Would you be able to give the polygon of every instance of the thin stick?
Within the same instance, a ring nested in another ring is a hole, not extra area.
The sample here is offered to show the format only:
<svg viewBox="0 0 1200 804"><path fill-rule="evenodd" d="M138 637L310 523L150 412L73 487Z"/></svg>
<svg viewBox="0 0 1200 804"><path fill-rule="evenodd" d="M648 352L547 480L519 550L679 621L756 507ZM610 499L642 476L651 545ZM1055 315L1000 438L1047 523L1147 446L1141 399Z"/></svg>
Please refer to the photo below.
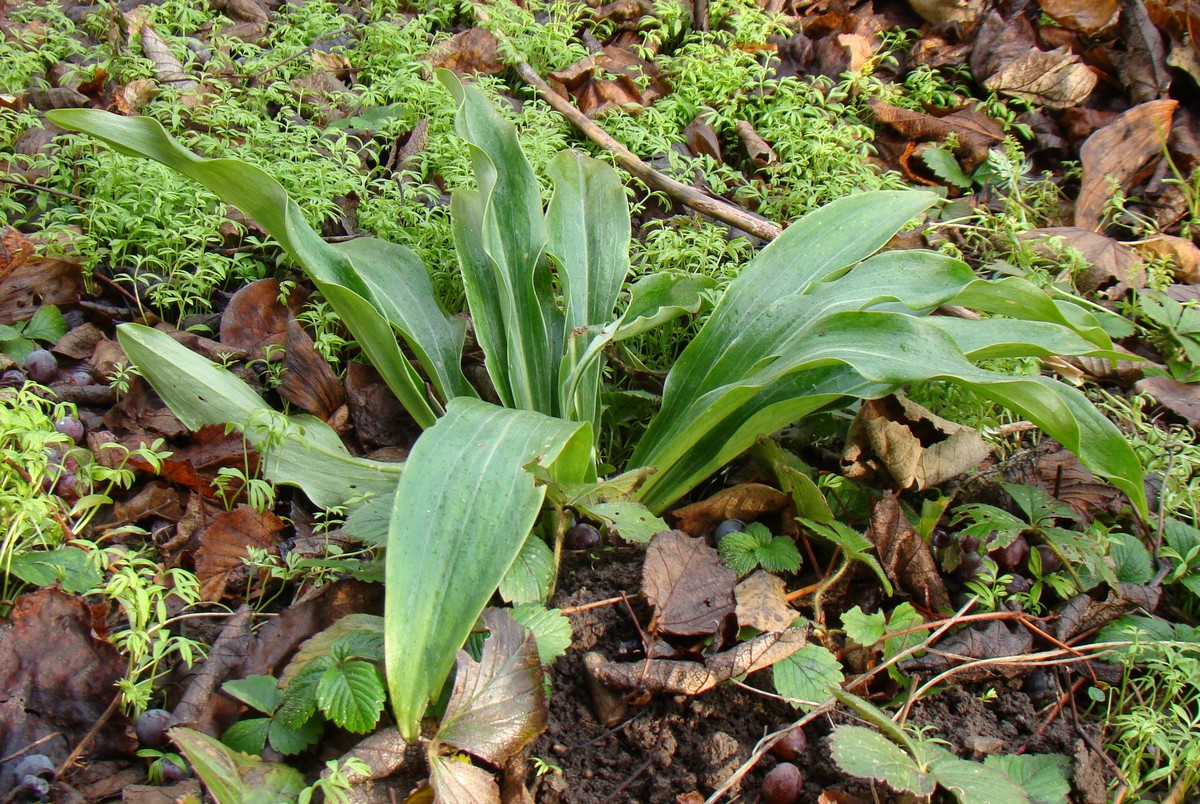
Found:
<svg viewBox="0 0 1200 804"><path fill-rule="evenodd" d="M62 763L58 767L55 774L55 779L60 778L77 760L100 730L114 714L122 698L122 694L118 692L105 710L82 739Z"/></svg>
<svg viewBox="0 0 1200 804"><path fill-rule="evenodd" d="M603 607L622 602L623 597L619 596L576 606L564 608L559 611L562 615L568 615Z"/></svg>
<svg viewBox="0 0 1200 804"><path fill-rule="evenodd" d="M0 183L8 184L32 191L40 192L44 192L81 203L87 203L88 199L67 192L45 187L10 177L0 177Z"/></svg>

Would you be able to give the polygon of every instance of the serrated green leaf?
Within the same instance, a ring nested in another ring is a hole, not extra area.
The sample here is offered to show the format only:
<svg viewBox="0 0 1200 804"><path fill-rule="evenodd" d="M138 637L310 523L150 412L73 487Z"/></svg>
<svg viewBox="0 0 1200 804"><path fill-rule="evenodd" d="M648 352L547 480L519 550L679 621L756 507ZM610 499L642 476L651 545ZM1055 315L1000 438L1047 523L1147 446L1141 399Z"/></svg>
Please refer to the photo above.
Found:
<svg viewBox="0 0 1200 804"><path fill-rule="evenodd" d="M869 614L863 612L860 606L856 605L841 615L842 627L847 637L860 645L865 647L873 645L881 639L885 633L886 619L882 611Z"/></svg>
<svg viewBox="0 0 1200 804"><path fill-rule="evenodd" d="M240 721L229 728L221 737L221 742L233 749L247 754L260 755L266 744L268 732L271 722L271 718L252 718Z"/></svg>
<svg viewBox="0 0 1200 804"><path fill-rule="evenodd" d="M982 764L962 759L933 743L919 743L923 759L927 764L928 771L936 780L939 786L952 793L961 804L1029 804L1029 798L1025 791L1005 773Z"/></svg>
<svg viewBox="0 0 1200 804"><path fill-rule="evenodd" d="M499 592L503 600L516 606L527 604L539 604L545 601L554 573L554 558L553 553L543 539L536 534L530 534L517 557L500 583Z"/></svg>
<svg viewBox="0 0 1200 804"><path fill-rule="evenodd" d="M506 610L489 609L482 615L491 636L485 641L478 663L462 650L458 653L455 681L436 739L496 765L502 765L535 739L545 728L548 716L542 672L535 640Z"/></svg>
<svg viewBox="0 0 1200 804"><path fill-rule="evenodd" d="M541 605L529 604L513 608L510 613L513 618L532 633L537 642L539 660L542 665L549 665L565 654L571 643L572 631L570 620L557 609L547 609Z"/></svg>
<svg viewBox="0 0 1200 804"><path fill-rule="evenodd" d="M1139 539L1129 533L1114 534L1114 540L1110 546L1109 555L1114 560L1117 579L1122 583L1143 584L1147 583L1155 576L1150 553Z"/></svg>
<svg viewBox="0 0 1200 804"><path fill-rule="evenodd" d="M1007 775L1024 790L1033 804L1067 804L1071 792L1070 777L1070 759L1060 754L1024 755L995 755L986 757L983 764Z"/></svg>
<svg viewBox="0 0 1200 804"><path fill-rule="evenodd" d="M328 627L302 642L280 676L279 684L286 688L293 678L315 659L329 660L329 656L335 645L341 645L345 655L376 661L382 661L384 624L383 618L377 615L362 613L353 613L340 618Z"/></svg>
<svg viewBox="0 0 1200 804"><path fill-rule="evenodd" d="M225 682L222 686L222 690L260 712L269 715L274 712L281 698L281 693L276 679L268 675L251 675L242 679L238 679Z"/></svg>
<svg viewBox="0 0 1200 804"><path fill-rule="evenodd" d="M315 714L317 705L316 695L317 687L325 671L334 664L333 658L325 654L310 661L289 680L283 690L282 696L274 715L286 726L293 729L299 729Z"/></svg>
<svg viewBox="0 0 1200 804"><path fill-rule="evenodd" d="M366 733L372 730L378 722L386 696L384 681L379 669L373 664L362 660L351 659L332 666L323 673L316 688L316 698L321 710L333 723L354 733Z"/></svg>
<svg viewBox="0 0 1200 804"><path fill-rule="evenodd" d="M758 564L757 551L768 543L772 537L769 531L759 523L751 523L744 532L736 532L728 534L722 538L718 545L718 551L723 562L740 577L750 573Z"/></svg>
<svg viewBox="0 0 1200 804"><path fill-rule="evenodd" d="M271 719L267 732L268 741L275 750L286 756L297 754L316 744L324 732L324 721L318 717L312 717L298 729L294 729L284 724L278 717Z"/></svg>
<svg viewBox="0 0 1200 804"><path fill-rule="evenodd" d="M776 536L765 545L757 549L754 554L759 565L764 569L771 572L795 572L802 563L802 558L794 543L789 538L782 536Z"/></svg>
<svg viewBox="0 0 1200 804"><path fill-rule="evenodd" d="M60 310L55 305L42 305L34 314L25 325L23 332L24 337L41 341L50 344L56 343L67 331L66 323Z"/></svg>
<svg viewBox="0 0 1200 804"><path fill-rule="evenodd" d="M840 686L844 679L840 663L830 651L819 645L810 644L771 666L777 693L793 700L792 705L806 710L811 707L798 701L821 703L827 699L831 690Z"/></svg>
<svg viewBox="0 0 1200 804"><path fill-rule="evenodd" d="M91 559L88 552L70 545L47 551L32 550L11 555L3 569L25 582L42 587L58 582L63 591L73 594L84 594L97 587L103 582L104 575L98 563Z"/></svg>
<svg viewBox="0 0 1200 804"><path fill-rule="evenodd" d="M922 771L914 759L892 742L873 730L856 726L841 725L834 728L830 741L831 754L836 763L844 772L859 777L883 782L898 792L910 792L918 796L931 796L936 788L936 783L932 775Z"/></svg>
<svg viewBox="0 0 1200 804"><path fill-rule="evenodd" d="M610 522L621 538L633 543L647 543L656 534L670 528L663 519L654 515L640 502L603 502L587 505L586 510L588 515Z"/></svg>
<svg viewBox="0 0 1200 804"><path fill-rule="evenodd" d="M921 159L934 175L948 184L961 189L969 189L972 185L972 180L962 169L955 157L947 150L935 147L926 147L921 154Z"/></svg>

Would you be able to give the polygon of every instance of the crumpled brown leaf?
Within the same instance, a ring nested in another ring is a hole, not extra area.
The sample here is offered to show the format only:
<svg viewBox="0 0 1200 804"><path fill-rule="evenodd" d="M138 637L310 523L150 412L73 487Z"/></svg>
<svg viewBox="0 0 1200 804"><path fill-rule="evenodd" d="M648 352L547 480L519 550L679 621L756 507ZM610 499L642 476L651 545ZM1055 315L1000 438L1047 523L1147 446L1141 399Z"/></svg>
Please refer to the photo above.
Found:
<svg viewBox="0 0 1200 804"><path fill-rule="evenodd" d="M286 329L284 362L285 367L278 390L283 398L309 413L328 422L345 406L345 394L340 379L315 347L312 339L297 320L293 319L287 322ZM341 410L343 423L348 415L348 410Z"/></svg>
<svg viewBox="0 0 1200 804"><path fill-rule="evenodd" d="M1032 634L1022 626L1012 626L1002 621L991 621L982 626L970 626L940 641L923 656L902 661L899 666L905 673L916 672L940 672L961 661L981 659L996 659L1013 656L1019 656L1029 652L1033 644ZM1029 668L1015 664L998 663L969 671L965 671L956 677L963 681L989 677L998 674L1011 678L1025 674Z"/></svg>
<svg viewBox="0 0 1200 804"><path fill-rule="evenodd" d="M1162 591L1160 587L1122 583L1115 589L1109 588L1107 596L1102 600L1098 600L1088 593L1079 594L1064 605L1051 629L1051 634L1061 641L1067 641L1077 635L1100 627L1121 615L1137 609L1142 609L1152 614L1157 607Z"/></svg>
<svg viewBox="0 0 1200 804"><path fill-rule="evenodd" d="M1183 383L1167 377L1146 377L1135 384L1137 392L1149 394L1161 405L1177 415L1193 427L1200 427L1200 384Z"/></svg>
<svg viewBox="0 0 1200 804"><path fill-rule="evenodd" d="M1116 23L1120 13L1120 0L1039 0L1039 8L1048 16L1065 28L1089 35L1094 35L1110 27Z"/></svg>
<svg viewBox="0 0 1200 804"><path fill-rule="evenodd" d="M1191 240L1170 235L1159 234L1140 241L1131 245L1140 253L1146 256L1168 259L1173 263L1174 278L1179 282L1187 284L1200 284L1200 248Z"/></svg>
<svg viewBox="0 0 1200 804"><path fill-rule="evenodd" d="M280 301L281 283L274 279L263 279L251 283L238 290L231 299L221 317L220 339L223 344L242 350L255 358L262 358L266 348L273 346L282 347L285 343L288 322L299 313L307 299L307 293L299 288L295 288L288 294L286 304ZM274 358L282 358L282 352Z"/></svg>
<svg viewBox="0 0 1200 804"><path fill-rule="evenodd" d="M12 271L25 262L33 255L35 248L34 243L11 225L6 225L3 233L0 237L0 281L4 280Z"/></svg>
<svg viewBox="0 0 1200 804"><path fill-rule="evenodd" d="M430 781L435 794L433 801L449 804L501 804L499 787L494 776L485 769L444 756L436 755L430 757Z"/></svg>
<svg viewBox="0 0 1200 804"><path fill-rule="evenodd" d="M786 585L780 577L760 569L753 573L735 587L736 608L739 627L750 626L762 632L774 632L786 630L798 616L798 612L789 605L786 598Z"/></svg>
<svg viewBox="0 0 1200 804"><path fill-rule="evenodd" d="M848 477L863 474L871 455L878 458L900 489L914 488L921 490L933 487L956 477L977 466L990 454L991 450L976 429L946 420L906 398L895 395L863 403L849 429L846 446L842 455L843 466L849 466Z"/></svg>
<svg viewBox="0 0 1200 804"><path fill-rule="evenodd" d="M733 591L737 577L734 571L725 566L717 552L702 539L691 537L679 530L661 532L653 537L648 546L643 567L642 590L656 614L650 630L676 636L704 636L717 633L725 617L734 614L736 607Z"/></svg>
<svg viewBox="0 0 1200 804"><path fill-rule="evenodd" d="M432 66L448 69L460 74L482 74L493 75L501 73L507 68L498 51L498 43L494 35L488 30L477 27L472 27L453 36L430 51L428 58Z"/></svg>
<svg viewBox="0 0 1200 804"><path fill-rule="evenodd" d="M228 724L214 719L221 709L212 705L220 687L234 669L243 663L254 640L253 626L254 610L248 605L243 604L223 625L220 634L211 647L203 663L192 669L186 690L174 709L170 722L172 726L186 726L216 737Z"/></svg>
<svg viewBox="0 0 1200 804"><path fill-rule="evenodd" d="M905 516L895 495L886 494L872 506L870 525L865 535L874 545L886 574L893 584L908 591L919 605L934 611L951 609L949 597L928 544L917 535Z"/></svg>
<svg viewBox="0 0 1200 804"><path fill-rule="evenodd" d="M1089 97L1097 82L1096 75L1066 48L1061 47L1047 52L1037 49L1031 27L1022 15L1006 21L998 12L994 11L987 15L976 36L970 59L972 74L985 88L999 93L1021 98L1035 104L1056 109L1065 109L1080 105Z"/></svg>
<svg viewBox="0 0 1200 804"><path fill-rule="evenodd" d="M911 7L927 22L933 25L951 25L970 26L977 22L988 5L984 0L908 0Z"/></svg>
<svg viewBox="0 0 1200 804"><path fill-rule="evenodd" d="M807 645L810 628L807 624L781 632L765 633L733 648L707 657L703 662L647 659L639 662L625 663L611 662L598 654L589 654L585 659L594 677L601 683L613 688L688 695L698 695L729 679L758 671L786 658Z"/></svg>
<svg viewBox="0 0 1200 804"><path fill-rule="evenodd" d="M1079 251L1090 264L1089 270L1075 278L1076 288L1085 293L1094 293L1107 287L1106 295L1110 298L1119 298L1124 296L1130 288L1144 288L1146 279L1144 263L1131 248L1110 237L1085 229L1072 226L1061 226L1036 229L1020 234L1018 239L1035 242L1035 248L1045 251L1041 244L1048 238L1058 238L1063 243Z"/></svg>
<svg viewBox="0 0 1200 804"><path fill-rule="evenodd" d="M607 46L599 53L593 54L562 71L549 73L549 83L561 96L574 98L576 106L587 116L595 118L614 108L636 109L649 105L669 91L669 87L654 65L619 47ZM638 82L649 78L649 83L644 87Z"/></svg>
<svg viewBox="0 0 1200 804"><path fill-rule="evenodd" d="M777 489L758 483L744 483L720 491L706 499L677 509L673 514L675 523L679 529L691 534L698 535L711 529L726 519L755 520L764 515L786 510L791 501L789 496Z"/></svg>
<svg viewBox="0 0 1200 804"><path fill-rule="evenodd" d="M962 161L965 171L973 170L985 159L990 148L1004 140L1003 128L999 123L973 108L962 109L940 117L891 105L877 100L871 100L869 104L877 120L888 125L906 138L917 141L942 142L953 135L958 144L954 153Z"/></svg>
<svg viewBox="0 0 1200 804"><path fill-rule="evenodd" d="M201 533L201 546L196 554L196 574L199 581L201 599L216 602L223 598L228 586L246 581L249 571L244 562L248 555L247 548L251 547L277 554L280 534L284 526L283 520L270 511L259 512L247 505L239 504L233 511L216 513Z"/></svg>
<svg viewBox="0 0 1200 804"><path fill-rule="evenodd" d="M1081 190L1076 204L1075 225L1079 228L1094 231L1099 229L1105 206L1111 197L1109 176L1125 191L1133 186L1139 177L1148 177L1150 167L1161 155L1171 129L1173 115L1178 104L1173 100L1153 100L1129 109L1114 120L1088 137L1080 151L1082 166Z"/></svg>

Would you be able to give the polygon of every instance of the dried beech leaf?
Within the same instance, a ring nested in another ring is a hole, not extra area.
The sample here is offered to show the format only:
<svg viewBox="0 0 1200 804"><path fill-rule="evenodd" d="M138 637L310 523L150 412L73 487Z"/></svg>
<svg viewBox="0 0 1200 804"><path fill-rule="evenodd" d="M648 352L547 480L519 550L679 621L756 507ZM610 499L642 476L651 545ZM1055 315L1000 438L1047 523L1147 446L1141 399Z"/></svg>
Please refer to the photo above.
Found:
<svg viewBox="0 0 1200 804"><path fill-rule="evenodd" d="M920 16L932 25L951 25L970 26L977 22L987 6L986 0L909 0L910 5Z"/></svg>
<svg viewBox="0 0 1200 804"><path fill-rule="evenodd" d="M993 621L985 625L968 627L938 642L931 650L921 657L901 662L901 669L906 673L917 671L924 672L939 672L959 662L980 659L995 659L1012 656L1019 656L1029 652L1033 644L1032 634L1022 626L1009 627L1005 622ZM990 668L984 668L973 673L965 672L958 678L986 678L996 672L1007 677L1013 677L1025 674L1028 670L1025 666L998 664Z"/></svg>
<svg viewBox="0 0 1200 804"><path fill-rule="evenodd" d="M885 572L893 584L908 591L920 606L935 611L951 609L949 597L928 544L918 536L903 513L895 496L886 494L872 506L870 525L865 536L874 544Z"/></svg>
<svg viewBox="0 0 1200 804"><path fill-rule="evenodd" d="M1072 226L1062 226L1030 230L1019 235L1020 239L1037 242L1049 238L1061 239L1064 244L1080 252L1090 265L1089 270L1075 279L1076 286L1081 292L1092 293L1116 283L1106 294L1111 298L1123 297L1128 289L1144 287L1146 279L1144 263L1132 249L1110 237L1085 229Z"/></svg>
<svg viewBox="0 0 1200 804"><path fill-rule="evenodd" d="M700 538L693 538L678 530L661 532L652 538L647 549L643 570L642 590L655 612L653 630L675 636L705 636L717 633L723 619L737 610L733 592L737 574L723 564L717 551Z"/></svg>
<svg viewBox="0 0 1200 804"><path fill-rule="evenodd" d="M1193 427L1200 427L1200 384L1183 383L1167 377L1148 377L1137 382L1135 387L1138 392L1149 394L1160 404L1181 418Z"/></svg>
<svg viewBox="0 0 1200 804"><path fill-rule="evenodd" d="M495 765L502 765L538 737L546 729L548 714L542 671L535 638L504 609L487 609L482 617L491 635L484 641L481 657L478 663L462 649L458 653L454 685L436 739Z"/></svg>
<svg viewBox="0 0 1200 804"><path fill-rule="evenodd" d="M987 89L1023 99L1039 105L1057 109L1071 108L1080 105L1089 97L1097 82L1096 75L1065 47L1047 51L1037 50L1030 24L1022 17L1006 20L994 10L986 17L977 34L970 61L973 76Z"/></svg>
<svg viewBox="0 0 1200 804"><path fill-rule="evenodd" d="M287 304L280 302L281 283L274 279L262 279L249 284L237 291L231 299L221 318L220 339L223 344L240 349L255 358L263 357L265 349L272 346L283 346L286 339L288 321L299 312L306 300L307 294L297 289L287 295Z"/></svg>
<svg viewBox="0 0 1200 804"><path fill-rule="evenodd" d="M1186 284L1200 284L1200 247L1190 240L1181 237L1159 234L1131 245L1140 253L1147 256L1171 260L1176 281Z"/></svg>
<svg viewBox="0 0 1200 804"><path fill-rule="evenodd" d="M498 52L498 43L494 35L488 30L477 27L472 27L453 36L433 49L428 56L432 66L451 70L459 74L479 74L496 75L508 68Z"/></svg>
<svg viewBox="0 0 1200 804"><path fill-rule="evenodd" d="M759 569L735 587L736 609L739 626L751 626L762 632L774 632L786 630L798 616L798 612L789 605L786 598L786 587L784 581L777 576Z"/></svg>
<svg viewBox="0 0 1200 804"><path fill-rule="evenodd" d="M312 340L299 322L293 319L287 322L286 331L284 361L285 367L278 390L283 398L311 414L327 421L345 404L345 394L341 381L322 355L317 351Z"/></svg>
<svg viewBox="0 0 1200 804"><path fill-rule="evenodd" d="M364 363L352 362L346 371L345 384L347 402L351 420L359 440L369 450L411 444L415 439L418 429L394 394L383 381L377 370Z"/></svg>
<svg viewBox="0 0 1200 804"><path fill-rule="evenodd" d="M99 327L89 322L85 323L66 332L54 345L52 349L57 354L76 360L83 360L91 357L94 353L99 342L105 338L103 330Z"/></svg>
<svg viewBox="0 0 1200 804"><path fill-rule="evenodd" d="M152 62L155 76L160 83L168 84L181 90L195 89L199 84L184 72L182 65L165 42L149 23L142 23L140 30L142 49L145 57Z"/></svg>
<svg viewBox="0 0 1200 804"><path fill-rule="evenodd" d="M1136 177L1145 172L1148 164L1161 156L1170 131L1177 102L1173 100L1153 100L1129 109L1114 120L1088 137L1080 151L1082 166L1081 190L1076 205L1075 224L1078 228L1095 231L1099 228L1106 204L1112 195L1109 184L1110 176L1124 190L1130 189Z"/></svg>
<svg viewBox="0 0 1200 804"><path fill-rule="evenodd" d="M1039 0L1039 7L1048 16L1065 28L1089 35L1094 35L1114 25L1118 19L1121 5L1119 0Z"/></svg>
<svg viewBox="0 0 1200 804"><path fill-rule="evenodd" d="M431 776L430 780L434 793L434 801L440 804L500 804L501 800L499 787L493 775L487 771L469 763L438 755L429 758Z"/></svg>
<svg viewBox="0 0 1200 804"><path fill-rule="evenodd" d="M702 501L679 508L673 514L678 528L691 534L699 534L711 529L724 520L733 518L747 520L754 520L766 514L777 513L786 509L790 501L790 497L777 489L759 483L745 483L725 489Z"/></svg>
<svg viewBox="0 0 1200 804"><path fill-rule="evenodd" d="M244 562L248 555L247 548L252 547L274 553L278 552L279 535L284 526L283 521L270 511L261 512L241 503L232 512L221 512L213 516L201 535L202 543L196 554L196 575L199 580L202 600L219 602L225 594L226 587L233 582L245 579L249 571Z"/></svg>
<svg viewBox="0 0 1200 804"><path fill-rule="evenodd" d="M686 126L683 133L688 146L692 153L697 156L708 156L719 162L724 161L718 136L714 128L701 116L697 116L693 121Z"/></svg>
<svg viewBox="0 0 1200 804"><path fill-rule="evenodd" d="M632 663L615 663L602 659L593 661L592 673L599 682L618 689L641 690L671 694L698 695L732 678L758 671L784 659L804 647L808 640L809 626L805 625L781 632L765 633L732 649L707 657L703 663L688 661L650 659Z"/></svg>

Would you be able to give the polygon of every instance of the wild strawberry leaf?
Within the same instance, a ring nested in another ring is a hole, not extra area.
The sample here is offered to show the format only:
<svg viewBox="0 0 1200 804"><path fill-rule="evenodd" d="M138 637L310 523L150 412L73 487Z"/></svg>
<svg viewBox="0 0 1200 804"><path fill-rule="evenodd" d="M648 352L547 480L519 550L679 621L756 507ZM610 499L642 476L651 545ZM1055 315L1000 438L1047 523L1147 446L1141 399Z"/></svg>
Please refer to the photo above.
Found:
<svg viewBox="0 0 1200 804"><path fill-rule="evenodd" d="M365 733L371 731L377 723L385 700L385 687L382 675L373 663L357 659L348 659L327 668L319 680L316 690L317 701L322 710L333 723L354 733Z"/></svg>

